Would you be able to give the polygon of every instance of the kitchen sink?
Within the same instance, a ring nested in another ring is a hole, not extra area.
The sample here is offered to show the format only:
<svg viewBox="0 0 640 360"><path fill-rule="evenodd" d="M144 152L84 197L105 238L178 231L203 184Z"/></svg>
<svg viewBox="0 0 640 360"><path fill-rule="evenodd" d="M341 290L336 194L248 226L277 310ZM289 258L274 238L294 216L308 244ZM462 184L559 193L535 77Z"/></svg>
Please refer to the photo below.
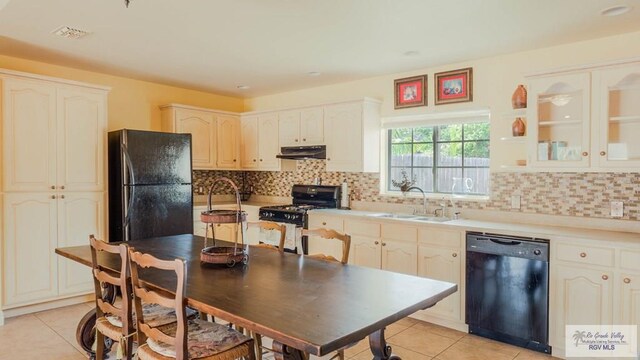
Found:
<svg viewBox="0 0 640 360"><path fill-rule="evenodd" d="M426 222L444 222L452 220L446 217L426 216L417 215L401 214L379 213L373 214L367 216L382 218L397 219L406 220Z"/></svg>
<svg viewBox="0 0 640 360"><path fill-rule="evenodd" d="M368 215L372 217L385 218L404 219L408 220L417 218L418 217L414 215L402 214L391 214L385 213L383 214L374 214Z"/></svg>
<svg viewBox="0 0 640 360"><path fill-rule="evenodd" d="M426 216L418 216L411 219L411 220L427 222L446 222L451 220L451 219L446 217Z"/></svg>

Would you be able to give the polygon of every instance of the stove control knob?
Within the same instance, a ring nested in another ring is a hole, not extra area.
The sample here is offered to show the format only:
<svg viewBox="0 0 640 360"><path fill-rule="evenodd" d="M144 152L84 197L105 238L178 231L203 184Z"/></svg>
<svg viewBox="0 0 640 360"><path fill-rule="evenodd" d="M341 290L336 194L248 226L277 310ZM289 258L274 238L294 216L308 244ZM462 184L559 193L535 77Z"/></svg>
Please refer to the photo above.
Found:
<svg viewBox="0 0 640 360"><path fill-rule="evenodd" d="M541 255L541 251L539 249L535 249L533 253L535 254L533 255Z"/></svg>

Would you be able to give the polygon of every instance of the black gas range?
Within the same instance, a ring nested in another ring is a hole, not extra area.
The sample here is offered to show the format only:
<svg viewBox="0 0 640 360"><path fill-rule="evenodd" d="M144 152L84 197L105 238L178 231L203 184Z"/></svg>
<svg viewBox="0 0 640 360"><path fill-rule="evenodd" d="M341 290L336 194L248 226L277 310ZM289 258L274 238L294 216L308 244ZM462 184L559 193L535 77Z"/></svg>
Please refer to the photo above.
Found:
<svg viewBox="0 0 640 360"><path fill-rule="evenodd" d="M341 190L340 186L310 185L294 185L291 192L293 203L288 205L260 207L259 212L259 219L262 220L297 225L295 227L308 228L308 217L307 213L309 210L325 208L340 208ZM308 249L307 244L307 239L302 237L301 242L303 249L303 253L307 254Z"/></svg>

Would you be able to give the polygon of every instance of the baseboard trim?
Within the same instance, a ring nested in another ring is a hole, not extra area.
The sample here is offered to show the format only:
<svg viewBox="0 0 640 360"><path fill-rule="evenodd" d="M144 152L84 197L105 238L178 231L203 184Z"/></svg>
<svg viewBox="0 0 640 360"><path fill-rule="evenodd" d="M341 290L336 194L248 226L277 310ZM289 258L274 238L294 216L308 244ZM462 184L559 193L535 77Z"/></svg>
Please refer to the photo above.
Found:
<svg viewBox="0 0 640 360"><path fill-rule="evenodd" d="M463 332L468 333L468 326L464 323L456 320L444 319L426 314L423 312L417 312L415 313L409 316L409 317L438 325L456 330Z"/></svg>
<svg viewBox="0 0 640 360"><path fill-rule="evenodd" d="M93 294L87 294L83 295L79 295L62 299L50 301L42 303L23 306L7 309L0 311L0 319L4 321L3 317L7 319L13 317L52 309L81 303L90 301L94 298ZM0 324L5 323L1 320Z"/></svg>

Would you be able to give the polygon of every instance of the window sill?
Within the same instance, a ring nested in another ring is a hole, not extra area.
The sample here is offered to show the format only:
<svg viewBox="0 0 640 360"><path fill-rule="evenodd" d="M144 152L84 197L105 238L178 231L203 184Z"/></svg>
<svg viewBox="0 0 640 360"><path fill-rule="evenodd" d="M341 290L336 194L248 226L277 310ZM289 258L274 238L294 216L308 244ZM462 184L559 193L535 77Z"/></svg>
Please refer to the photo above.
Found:
<svg viewBox="0 0 640 360"><path fill-rule="evenodd" d="M455 195L451 194L431 193L426 193L426 198L429 200L439 200L441 199L457 201L466 201L485 202L490 200L490 197L487 195ZM409 198L422 199L422 194L417 191L413 191L408 193L404 195L400 192L384 191L380 190L380 196L386 197L399 198Z"/></svg>

